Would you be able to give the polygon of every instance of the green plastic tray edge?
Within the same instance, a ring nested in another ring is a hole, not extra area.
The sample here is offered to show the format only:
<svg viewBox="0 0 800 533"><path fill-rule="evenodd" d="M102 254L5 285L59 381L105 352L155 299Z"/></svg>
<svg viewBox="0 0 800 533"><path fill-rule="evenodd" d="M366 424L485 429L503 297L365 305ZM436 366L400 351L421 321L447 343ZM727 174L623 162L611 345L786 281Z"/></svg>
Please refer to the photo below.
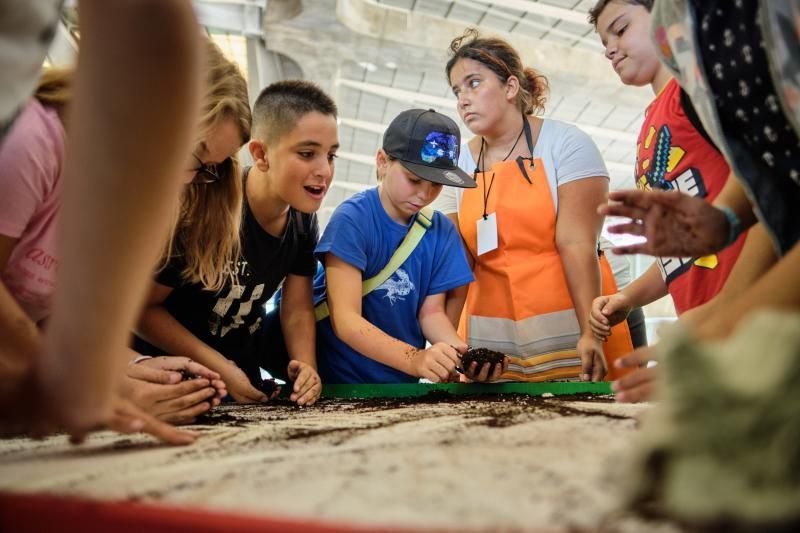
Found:
<svg viewBox="0 0 800 533"><path fill-rule="evenodd" d="M543 383L506 383L492 384L472 383L468 384L462 383L427 384L414 383L410 384L335 384L323 385L322 398L375 398L414 397L423 396L434 391L443 391L456 395L501 394L525 394L533 396L539 396L546 393L560 395L586 393L603 394L611 394L610 382L547 382Z"/></svg>

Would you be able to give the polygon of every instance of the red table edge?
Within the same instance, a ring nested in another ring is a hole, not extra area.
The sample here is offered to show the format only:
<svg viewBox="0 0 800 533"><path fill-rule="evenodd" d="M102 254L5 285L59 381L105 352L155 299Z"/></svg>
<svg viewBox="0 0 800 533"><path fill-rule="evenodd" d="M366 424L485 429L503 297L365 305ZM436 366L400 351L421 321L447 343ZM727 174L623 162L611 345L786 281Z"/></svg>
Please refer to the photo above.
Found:
<svg viewBox="0 0 800 533"><path fill-rule="evenodd" d="M371 525L360 525L294 518L260 516L169 505L144 503L129 501L102 501L45 494L27 494L0 492L0 532L22 533L27 532L56 531L63 533L110 531L117 533L171 533L288 532L321 533L346 532L355 533L383 531L395 533L422 531Z"/></svg>

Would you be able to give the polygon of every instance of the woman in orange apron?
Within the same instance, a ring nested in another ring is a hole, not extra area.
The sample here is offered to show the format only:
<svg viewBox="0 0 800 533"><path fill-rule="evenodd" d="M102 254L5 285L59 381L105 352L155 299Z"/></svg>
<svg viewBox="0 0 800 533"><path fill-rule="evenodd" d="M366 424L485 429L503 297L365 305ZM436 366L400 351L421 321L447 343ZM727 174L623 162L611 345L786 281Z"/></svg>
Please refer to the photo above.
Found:
<svg viewBox="0 0 800 533"><path fill-rule="evenodd" d="M612 362L633 349L625 321L614 328L606 344L593 337L588 321L591 303L595 297L617 290L609 264L596 247L603 220L596 208L607 201L608 175L601 158L590 138L572 125L532 116L543 109L547 87L546 79L531 69L523 69L518 53L507 43L499 39L480 37L471 30L451 43L452 57L447 65L447 74L458 101L458 111L463 121L476 136L461 150L460 167L474 174L479 187L443 198L436 206L455 220L474 265L475 281L468 286L461 328L469 345L501 351L509 356L509 366L500 379L523 381L543 381L557 379L601 380L620 377Z"/></svg>

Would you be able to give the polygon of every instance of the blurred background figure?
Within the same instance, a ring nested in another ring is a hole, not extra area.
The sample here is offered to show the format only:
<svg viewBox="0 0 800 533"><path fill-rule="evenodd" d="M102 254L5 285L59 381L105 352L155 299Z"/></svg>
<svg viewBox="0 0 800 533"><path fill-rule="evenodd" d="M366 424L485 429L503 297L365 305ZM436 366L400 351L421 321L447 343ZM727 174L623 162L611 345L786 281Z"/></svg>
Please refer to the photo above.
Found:
<svg viewBox="0 0 800 533"><path fill-rule="evenodd" d="M107 426L125 432L146 430L174 443L189 443L196 437L190 432L179 431L147 415L119 396L119 384L128 355L126 345L175 208L187 155L191 150L200 94L200 45L197 23L189 1L125 0L114 2L87 0L80 2L82 52L77 69L73 104L64 120L70 142L66 148L63 172L64 189L58 244L60 250L55 294L45 334L38 342L33 358L5 344L1 346L0 415L4 432L65 430L78 441L92 430ZM28 100L38 76L58 16L59 2L30 2L0 1L3 79L0 122L5 137Z"/></svg>

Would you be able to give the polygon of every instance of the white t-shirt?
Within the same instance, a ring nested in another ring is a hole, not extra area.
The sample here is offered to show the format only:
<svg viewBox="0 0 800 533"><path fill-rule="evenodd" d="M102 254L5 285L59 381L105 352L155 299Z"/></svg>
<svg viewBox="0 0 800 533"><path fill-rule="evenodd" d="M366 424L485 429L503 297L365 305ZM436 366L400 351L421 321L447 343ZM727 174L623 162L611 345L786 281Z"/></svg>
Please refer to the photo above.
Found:
<svg viewBox="0 0 800 533"><path fill-rule="evenodd" d="M541 158L545 168L556 212L558 207L557 187L583 178L599 176L608 178L608 173L601 155L595 144L588 135L577 127L557 120L544 119L539 137L533 151L533 158ZM432 204L435 209L447 214L458 213L464 189L455 187L444 187L436 201ZM615 255L606 250L606 256L612 268L619 290L631 282L630 265L627 258ZM474 171L476 164L467 144L461 146L458 165L461 169L470 174ZM600 247L604 251L613 246L611 242L601 236Z"/></svg>
<svg viewBox="0 0 800 533"><path fill-rule="evenodd" d="M555 207L557 212L558 204L557 187L573 181L596 176L609 177L603 159L595 144L587 134L575 126L556 120L544 119L540 133L533 151L533 158L541 158L545 168ZM438 198L433 204L433 208L447 214L458 213L464 189L453 187L444 187ZM466 143L461 148L458 164L460 168L469 174L473 173L476 163Z"/></svg>
<svg viewBox="0 0 800 533"><path fill-rule="evenodd" d="M599 247L604 253L611 267L616 283L618 291L621 290L632 282L631 267L628 257L615 254L610 250L615 245L608 239L601 235L599 239Z"/></svg>

